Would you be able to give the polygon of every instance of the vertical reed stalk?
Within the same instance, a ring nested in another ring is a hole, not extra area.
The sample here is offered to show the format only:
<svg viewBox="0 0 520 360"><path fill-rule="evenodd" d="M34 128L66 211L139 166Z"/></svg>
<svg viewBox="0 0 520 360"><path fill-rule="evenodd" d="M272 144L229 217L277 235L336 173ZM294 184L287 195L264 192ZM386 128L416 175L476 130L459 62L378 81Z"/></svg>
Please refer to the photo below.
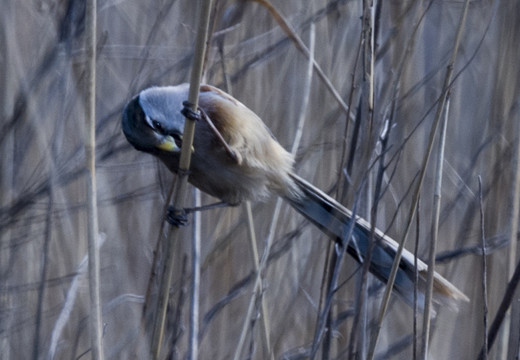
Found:
<svg viewBox="0 0 520 360"><path fill-rule="evenodd" d="M173 277L174 261L174 247L173 245L175 237L181 236L182 231L178 231L178 228L172 228L167 240L165 253L166 257L160 291L158 301L157 311L154 321L154 328L152 338L152 356L155 360L159 358L164 334L164 330L169 296L169 291ZM190 86L188 100L192 105L192 110L196 111L198 106L199 89L202 76L206 44L208 36L209 22L212 0L201 1L200 8L200 13L195 44L195 51L190 80ZM178 175L173 200L174 208L182 208L185 204L188 175L191 159L191 149L193 141L195 129L195 121L186 118L184 130Z"/></svg>
<svg viewBox="0 0 520 360"><path fill-rule="evenodd" d="M86 2L86 75L85 112L86 122L85 145L87 176L87 202L88 252L90 303L90 340L93 360L101 360L105 357L103 356L102 337L102 317L100 301L100 267L99 250L96 244L98 237L97 199L96 180L96 173L95 169L96 161L95 156L96 140L95 136L96 114L95 109L96 101L96 0L91 0Z"/></svg>
<svg viewBox="0 0 520 360"><path fill-rule="evenodd" d="M484 216L483 206L482 183L481 177L479 175L478 179L479 183L479 207L480 213L481 243L482 255L481 253L482 261L482 286L483 308L483 347L487 349L488 347L488 307L487 280L487 256L485 235ZM483 360L487 360L488 356L487 352L483 352Z"/></svg>
<svg viewBox="0 0 520 360"><path fill-rule="evenodd" d="M437 161L436 166L433 205L433 217L431 225L431 237L429 243L429 251L428 268L424 310L423 320L421 358L426 360L428 352L430 328L431 321L430 317L432 304L433 288L435 269L435 261L438 233L442 188L442 182L444 154L446 139L446 132L449 113L449 96L446 102L444 117L441 125L440 138L438 144Z"/></svg>
<svg viewBox="0 0 520 360"><path fill-rule="evenodd" d="M379 160L379 166L374 188L374 197L372 197L372 185L374 178L372 171L367 174L367 182L368 186L365 187L366 201L368 205L366 216L367 220L371 223L371 229L368 241L368 248L363 262L358 293L356 297L355 312L349 344L351 357L355 355L361 358L365 358L367 349L366 342L367 303L368 293L368 275L374 244L374 231L377 220L377 208L380 196L381 184L384 172L384 155L385 149L381 150L382 155ZM371 0L363 0L363 22L362 27L364 48L363 51L363 89L362 110L366 117L366 122L368 138L370 139L373 130L374 110L374 82L375 78L374 73L375 49L375 9L378 2ZM364 154L363 158L368 164L372 150L372 146L370 141L366 141L366 145L363 150ZM380 138L381 144L386 144L386 139Z"/></svg>
<svg viewBox="0 0 520 360"><path fill-rule="evenodd" d="M195 212L194 217L194 225L192 239L192 272L191 295L189 337L188 360L198 360L198 343L199 321L199 309L200 287L200 279L201 271L200 267L201 241L201 216L200 212ZM194 192L195 206L198 207L201 205L201 199L200 192L197 188Z"/></svg>
<svg viewBox="0 0 520 360"><path fill-rule="evenodd" d="M509 224L510 224L509 235L509 240L508 279L511 279L513 275L518 252L517 247L519 222L518 221L520 214L520 139L517 138L516 145L516 153L512 164L515 164L513 176L514 180L513 184L511 208ZM516 349L515 356L520 357L519 351L520 343L520 339L513 339L515 332L513 327L518 326L518 322L512 319L511 313L515 313L515 304L506 314L504 327L509 330L509 342L516 342L516 346L514 348ZM520 132L519 120L517 117L516 126L516 134ZM504 343L504 353L507 349ZM504 330L504 334L508 333Z"/></svg>

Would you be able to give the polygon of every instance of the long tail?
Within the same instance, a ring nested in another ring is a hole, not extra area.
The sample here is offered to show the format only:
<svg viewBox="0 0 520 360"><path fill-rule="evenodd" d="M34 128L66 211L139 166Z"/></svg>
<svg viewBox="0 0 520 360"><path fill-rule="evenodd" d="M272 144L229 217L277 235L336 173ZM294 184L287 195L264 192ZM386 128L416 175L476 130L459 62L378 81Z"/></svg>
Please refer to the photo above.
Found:
<svg viewBox="0 0 520 360"><path fill-rule="evenodd" d="M351 231L352 235L346 251L362 264L367 251L370 235L370 223L361 218L357 217L354 227L351 226L352 212L344 207L332 198L311 184L297 176L292 174L291 176L301 191L300 197L286 197L294 208L308 219L322 231L335 239L344 239ZM380 231L376 229L375 236L375 246L373 247L370 268L370 272L386 284L387 282L398 247L398 243ZM398 272L394 284L394 290L408 304L413 304L414 292L414 255L405 249L403 249ZM469 301L468 297L446 279L437 273L434 273L434 281L433 302L440 304L447 305L456 310L458 305L462 301ZM418 258L417 262L418 272L418 303L421 308L424 304L424 292L426 288L427 265Z"/></svg>

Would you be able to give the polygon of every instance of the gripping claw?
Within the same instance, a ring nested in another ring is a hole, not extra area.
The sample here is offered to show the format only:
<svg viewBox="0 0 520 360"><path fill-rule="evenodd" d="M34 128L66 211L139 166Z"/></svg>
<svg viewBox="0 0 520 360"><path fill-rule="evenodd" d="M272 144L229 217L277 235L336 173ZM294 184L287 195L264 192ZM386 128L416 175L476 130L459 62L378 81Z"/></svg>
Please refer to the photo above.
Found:
<svg viewBox="0 0 520 360"><path fill-rule="evenodd" d="M172 206L169 206L167 212L166 218L167 222L174 226L178 227L187 225L188 223L188 219L187 212L183 209L177 209Z"/></svg>

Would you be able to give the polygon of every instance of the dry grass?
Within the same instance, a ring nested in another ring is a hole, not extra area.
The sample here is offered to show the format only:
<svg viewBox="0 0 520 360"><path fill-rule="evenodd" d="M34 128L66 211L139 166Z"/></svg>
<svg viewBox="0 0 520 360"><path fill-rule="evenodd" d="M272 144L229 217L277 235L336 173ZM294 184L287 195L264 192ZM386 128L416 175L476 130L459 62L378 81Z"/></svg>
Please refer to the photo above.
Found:
<svg viewBox="0 0 520 360"><path fill-rule="evenodd" d="M309 47L310 30L315 33L314 59L351 111L347 115L324 81L314 72L307 104L305 94L309 61L268 11L255 1L218 1L207 65L206 82L228 89L262 117L285 148L291 149L303 106L306 119L297 156L296 172L352 207L356 203L358 213L370 217L377 185L380 158L384 160L377 210L377 225L398 240L402 236L430 130L464 2L381 2L374 15L373 88L367 75L366 42L361 43L363 4L359 0L272 1L301 41ZM85 265L87 242L84 135L86 58L82 1L21 1L4 3L0 24L0 79L0 150L2 154L0 180L0 352L5 359L91 358L88 320L90 308ZM518 261L517 248L504 239L518 240L519 173L520 6L519 2L471 1L454 73L446 141L437 252L454 252L435 268L472 298L458 313L440 307L432 324L429 352L431 359L475 359L483 345L484 304L482 284L481 227L489 248L486 263L488 323L492 325ZM193 1L103 1L98 3L97 94L97 175L99 230L106 235L100 251L104 354L107 359L147 358L148 336L139 333L143 305L161 226L162 211L172 177L152 156L136 152L126 142L120 129L120 113L125 102L143 87L188 82L198 13ZM263 277L263 303L257 298L252 318L244 319L256 279L245 208L216 209L202 214L202 265L200 299L199 359L227 359L234 356L244 322L248 328L240 358L307 358L312 348L327 280L329 241L287 206L282 205ZM317 349L317 358L365 357L384 289L378 281L368 276L366 303L361 314L357 302L363 271L348 255L339 264L337 284L331 303L328 334ZM163 357L184 359L189 345L190 230L185 240L173 243L176 254ZM414 312L402 301L392 298L378 341L375 358L412 358ZM418 222L413 222L411 234L420 233L418 254L426 259L434 207L434 157L428 167L422 189ZM511 310L491 349L490 358L513 358L518 353L520 308L515 294ZM275 200L253 205L254 226L260 254L264 253L275 204ZM393 124L383 148L378 138L387 119ZM268 312L265 330L257 315L262 308ZM356 313L359 318L355 340L351 331ZM482 180L482 200L479 195L478 175ZM484 226L480 219L482 204Z"/></svg>

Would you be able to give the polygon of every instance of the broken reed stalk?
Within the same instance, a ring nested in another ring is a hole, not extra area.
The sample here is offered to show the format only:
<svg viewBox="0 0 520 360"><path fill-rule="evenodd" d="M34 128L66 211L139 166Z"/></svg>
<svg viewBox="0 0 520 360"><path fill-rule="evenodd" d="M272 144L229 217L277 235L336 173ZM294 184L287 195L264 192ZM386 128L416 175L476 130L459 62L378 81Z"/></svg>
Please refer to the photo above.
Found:
<svg viewBox="0 0 520 360"><path fill-rule="evenodd" d="M451 87L453 71L457 57L463 30L469 5L469 0L466 0L464 6L459 22L455 41L450 59L447 67L444 81L440 97L438 101L435 117L430 131L427 148L423 159L417 185L413 195L412 202L408 216L406 226L393 263L390 275L388 279L374 332L369 349L368 359L373 359L375 353L375 349L386 311L389 303L390 297L398 269L401 257L415 214L420 193L428 164L439 122L445 106L447 96Z"/></svg>
<svg viewBox="0 0 520 360"><path fill-rule="evenodd" d="M158 359L160 355L166 317L170 286L172 281L174 264L174 249L173 244L175 238L181 236L181 231L177 228L170 228L171 230L167 239L165 252L166 256L158 300L157 311L155 315L151 349L153 358ZM206 0L200 2L200 13L195 44L195 50L190 81L190 86L188 100L192 105L192 110L197 112L200 83L202 76L205 50L207 41L212 0ZM182 208L185 204L188 175L191 159L191 149L193 142L195 127L195 121L186 118L178 173L173 200L173 204L175 208Z"/></svg>
<svg viewBox="0 0 520 360"><path fill-rule="evenodd" d="M95 167L96 163L95 154L96 140L95 136L96 116L95 108L96 100L96 0L91 0L86 2L86 18L85 22L86 42L86 81L85 104L86 132L85 130L85 150L87 174L86 176L87 196L87 217L88 259L90 302L90 342L93 360L100 360L104 359L102 341L102 315L100 301L100 270L99 249L96 245L98 238L96 174Z"/></svg>
<svg viewBox="0 0 520 360"><path fill-rule="evenodd" d="M430 316L432 309L433 288L435 268L435 260L438 236L442 189L442 182L444 154L446 139L447 124L449 115L449 92L448 92L443 120L441 126L440 135L438 145L433 201L433 218L431 224L431 231L430 233L428 267L423 318L422 339L421 358L426 360L428 351L431 320Z"/></svg>

